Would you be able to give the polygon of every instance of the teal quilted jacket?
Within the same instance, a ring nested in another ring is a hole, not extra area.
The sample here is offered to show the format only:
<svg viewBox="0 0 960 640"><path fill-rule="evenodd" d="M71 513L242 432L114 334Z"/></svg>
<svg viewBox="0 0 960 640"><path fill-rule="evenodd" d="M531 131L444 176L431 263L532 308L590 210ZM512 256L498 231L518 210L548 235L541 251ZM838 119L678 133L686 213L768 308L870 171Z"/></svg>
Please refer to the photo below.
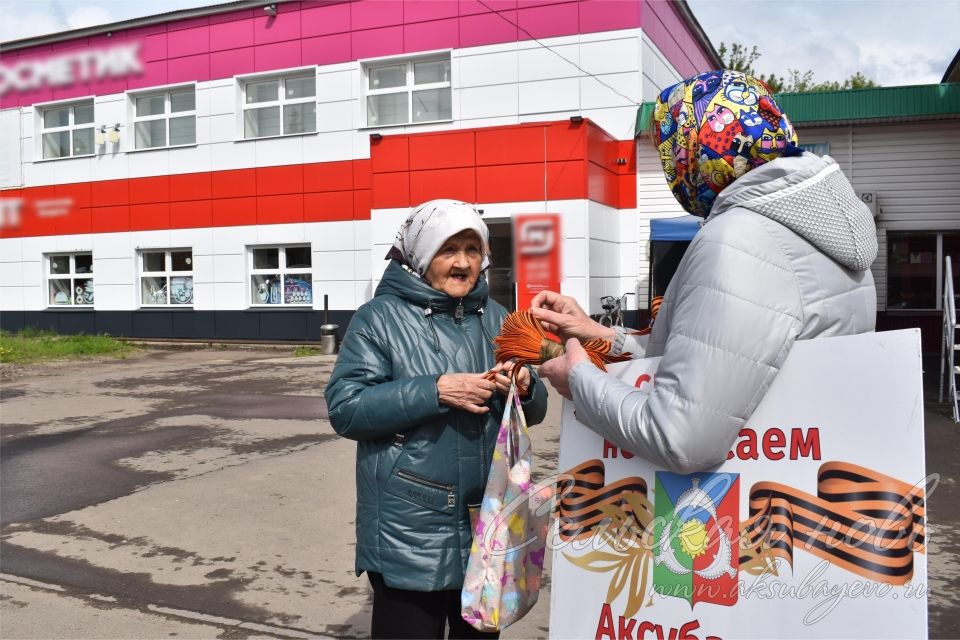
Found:
<svg viewBox="0 0 960 640"><path fill-rule="evenodd" d="M435 289L391 261L373 299L359 308L348 327L326 394L330 421L339 435L357 441L356 572L371 571L381 573L390 587L421 591L461 589L472 538L467 505L480 504L506 399L498 392L489 400L490 412L481 416L439 404L436 382L441 373L483 372L495 365L492 337L498 334L507 310L488 298L488 287L484 276L468 296L458 301ZM543 383L535 376L523 410L529 425L541 422L546 412L547 394Z"/></svg>

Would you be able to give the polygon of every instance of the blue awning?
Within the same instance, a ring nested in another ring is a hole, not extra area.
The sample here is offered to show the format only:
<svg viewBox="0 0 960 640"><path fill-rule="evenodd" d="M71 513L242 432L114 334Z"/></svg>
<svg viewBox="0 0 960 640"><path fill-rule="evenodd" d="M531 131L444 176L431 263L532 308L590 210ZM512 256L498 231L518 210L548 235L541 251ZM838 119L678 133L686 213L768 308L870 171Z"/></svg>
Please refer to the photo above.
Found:
<svg viewBox="0 0 960 640"><path fill-rule="evenodd" d="M700 228L702 220L696 216L688 215L683 217L655 219L651 219L651 233L650 238L654 241L691 241Z"/></svg>

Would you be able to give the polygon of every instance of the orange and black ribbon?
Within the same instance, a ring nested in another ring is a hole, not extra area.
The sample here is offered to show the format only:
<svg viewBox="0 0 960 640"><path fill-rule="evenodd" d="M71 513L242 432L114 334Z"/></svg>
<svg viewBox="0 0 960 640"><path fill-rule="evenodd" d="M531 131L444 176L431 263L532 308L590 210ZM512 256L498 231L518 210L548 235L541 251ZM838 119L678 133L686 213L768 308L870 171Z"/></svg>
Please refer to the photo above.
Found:
<svg viewBox="0 0 960 640"><path fill-rule="evenodd" d="M632 507L625 497L626 493L638 493L646 497L647 485L643 478L633 476L624 478L609 485L605 485L605 470L603 462L599 458L586 461L571 469L558 480L560 538L565 541L589 538L597 527L607 516L601 508L604 504L618 507L628 514L632 514Z"/></svg>

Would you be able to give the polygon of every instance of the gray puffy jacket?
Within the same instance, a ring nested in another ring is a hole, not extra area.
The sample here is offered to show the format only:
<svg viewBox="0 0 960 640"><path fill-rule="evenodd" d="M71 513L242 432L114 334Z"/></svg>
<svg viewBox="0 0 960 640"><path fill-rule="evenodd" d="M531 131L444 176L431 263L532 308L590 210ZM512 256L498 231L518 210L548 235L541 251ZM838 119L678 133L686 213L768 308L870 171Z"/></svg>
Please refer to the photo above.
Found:
<svg viewBox="0 0 960 640"><path fill-rule="evenodd" d="M649 341L619 334L615 345L640 357L662 356L654 390L649 394L614 379L589 365L577 365L570 374L571 391L579 419L608 440L665 468L686 474L722 463L742 427L766 393L796 340L871 332L875 329L876 295L870 267L878 252L874 219L833 160L806 153L799 157L780 157L738 178L717 197L705 226L695 236L667 290Z"/></svg>

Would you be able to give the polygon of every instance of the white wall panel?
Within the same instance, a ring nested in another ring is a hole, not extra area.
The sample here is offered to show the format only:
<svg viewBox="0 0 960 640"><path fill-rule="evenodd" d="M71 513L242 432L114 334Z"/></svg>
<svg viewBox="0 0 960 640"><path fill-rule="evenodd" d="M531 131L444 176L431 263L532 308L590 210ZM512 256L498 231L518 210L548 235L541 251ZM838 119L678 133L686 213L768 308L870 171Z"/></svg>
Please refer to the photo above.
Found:
<svg viewBox="0 0 960 640"><path fill-rule="evenodd" d="M356 280L355 251L325 251L313 253L313 266L314 280L319 281Z"/></svg>
<svg viewBox="0 0 960 640"><path fill-rule="evenodd" d="M518 109L518 86L514 84L506 84L460 89L460 111L459 118L464 119L473 119L499 117L515 117Z"/></svg>
<svg viewBox="0 0 960 640"><path fill-rule="evenodd" d="M44 286L37 285L35 286L25 286L20 289L23 299L23 304L22 309L29 311L41 310L47 308L46 293Z"/></svg>
<svg viewBox="0 0 960 640"><path fill-rule="evenodd" d="M209 282L198 282L195 275L193 287L193 309L206 311L215 310L215 294L216 284Z"/></svg>
<svg viewBox="0 0 960 640"><path fill-rule="evenodd" d="M52 236L55 240L54 246L56 251L61 252L77 252L86 251L88 252L92 250L92 234L70 234L72 235Z"/></svg>
<svg viewBox="0 0 960 640"><path fill-rule="evenodd" d="M94 277L96 286L102 285L130 285L136 283L136 266L132 257L118 258L99 258L95 252L94 257Z"/></svg>
<svg viewBox="0 0 960 640"><path fill-rule="evenodd" d="M520 82L575 77L581 74L577 67L580 60L580 44L564 46L554 46L549 49L543 48L526 49L518 51L518 78Z"/></svg>
<svg viewBox="0 0 960 640"><path fill-rule="evenodd" d="M627 106L598 109L583 109L581 113L583 117L588 118L613 136L619 139L631 139L634 133L637 110L636 106Z"/></svg>
<svg viewBox="0 0 960 640"><path fill-rule="evenodd" d="M173 174L178 174L204 172L208 172L212 170L211 155L211 145L199 145L194 147L170 149L168 152L168 157L170 165L170 172Z"/></svg>
<svg viewBox="0 0 960 640"><path fill-rule="evenodd" d="M303 244L307 242L305 230L305 226L302 222L292 224L280 224L260 225L256 227L257 231L257 244Z"/></svg>
<svg viewBox="0 0 960 640"><path fill-rule="evenodd" d="M239 144L246 144L256 146L256 167L263 167L283 165L299 164L303 162L303 136L286 137L248 141Z"/></svg>
<svg viewBox="0 0 960 640"><path fill-rule="evenodd" d="M320 304L314 308L322 308L324 295L329 295L329 305L330 309L339 310L350 310L356 308L356 282L352 280L344 281L328 281L316 282L314 286L314 300Z"/></svg>
<svg viewBox="0 0 960 640"><path fill-rule="evenodd" d="M95 293L94 308L99 311L133 310L138 306L138 284L110 284L102 282L99 278L95 278Z"/></svg>
<svg viewBox="0 0 960 640"><path fill-rule="evenodd" d="M349 221L335 221L337 222L306 223L304 232L306 241L310 243L313 251L332 251L341 250L345 247L354 247L354 235L353 223Z"/></svg>
<svg viewBox="0 0 960 640"><path fill-rule="evenodd" d="M555 200L547 202L547 209L553 213L559 213L561 216L561 225L563 236L568 239L573 238L585 238L587 226L587 201L583 200Z"/></svg>
<svg viewBox="0 0 960 640"><path fill-rule="evenodd" d="M256 166L256 150L253 142L224 142L209 145L211 156L211 165L214 170L225 170L245 168L250 168Z"/></svg>
<svg viewBox="0 0 960 640"><path fill-rule="evenodd" d="M181 237L177 244L172 243L170 230L150 230L133 232L129 234L130 242L134 251L138 251L142 249L157 249L186 248L191 246L188 238Z"/></svg>
<svg viewBox="0 0 960 640"><path fill-rule="evenodd" d="M0 262L18 262L24 259L23 250L23 243L21 238L0 238Z"/></svg>
<svg viewBox="0 0 960 640"><path fill-rule="evenodd" d="M217 228L195 228L193 229L174 229L169 231L169 248L178 247L191 248L195 256L198 255L209 255L213 253L213 235Z"/></svg>
<svg viewBox="0 0 960 640"><path fill-rule="evenodd" d="M585 277L589 272L588 249L588 240L581 238L575 238L573 239L564 239L562 246L562 259L563 265L562 270L564 278L579 277Z"/></svg>
<svg viewBox="0 0 960 640"><path fill-rule="evenodd" d="M21 287L23 284L23 263L17 262L0 262L0 283L3 283L3 287Z"/></svg>
<svg viewBox="0 0 960 640"><path fill-rule="evenodd" d="M353 252L354 270L356 280L361 281L369 281L371 278L371 259L372 251L368 249L366 250L358 250Z"/></svg>
<svg viewBox="0 0 960 640"><path fill-rule="evenodd" d="M242 254L222 254L212 256L213 262L213 280L216 284L231 282L245 282L246 278L246 256Z"/></svg>
<svg viewBox="0 0 960 640"><path fill-rule="evenodd" d="M125 153L111 151L107 152L102 151L92 159L91 179L95 181L120 179L127 178L129 174L128 160L129 154ZM48 167L54 163L46 162L42 165ZM113 147L117 145L105 145L99 148L103 150L106 146Z"/></svg>
<svg viewBox="0 0 960 640"><path fill-rule="evenodd" d="M93 242L93 257L95 262L101 259L129 258L133 253L133 247L131 243L131 237L129 233L105 233L103 234L94 234L92 238Z"/></svg>
<svg viewBox="0 0 960 640"><path fill-rule="evenodd" d="M23 182L20 145L21 147L21 112L18 108L0 111L0 148L2 152L0 156L0 188L13 187L20 187Z"/></svg>
<svg viewBox="0 0 960 640"><path fill-rule="evenodd" d="M208 109L207 113L210 115L227 114L234 114L237 107L237 92L232 80L228 85L211 87L206 91L208 98Z"/></svg>
<svg viewBox="0 0 960 640"><path fill-rule="evenodd" d="M167 175L171 173L169 159L169 151L164 149L157 149L155 150L131 152L128 155L128 163L131 174L139 177Z"/></svg>
<svg viewBox="0 0 960 640"><path fill-rule="evenodd" d="M193 262L193 272L195 288L198 283L212 283L216 281L215 277L214 262L214 256L210 255L198 255L195 251L192 258Z"/></svg>
<svg viewBox="0 0 960 640"><path fill-rule="evenodd" d="M339 161L348 160L354 157L354 139L358 134L352 130L321 133L303 137L302 162L309 163ZM361 133L364 139L367 146L369 146L368 133ZM258 163L260 158L258 152Z"/></svg>
<svg viewBox="0 0 960 640"><path fill-rule="evenodd" d="M356 124L354 121L354 114L356 110L356 102L352 100L321 103L316 106L316 120L318 132L349 131L356 129Z"/></svg>
<svg viewBox="0 0 960 640"><path fill-rule="evenodd" d="M214 308L217 310L241 310L245 309L249 306L246 280L239 282L217 282L214 288Z"/></svg>
<svg viewBox="0 0 960 640"><path fill-rule="evenodd" d="M40 259L22 262L22 272L21 270L22 285L25 286L39 287L43 285L45 281L45 275L44 270L46 262Z"/></svg>
<svg viewBox="0 0 960 640"><path fill-rule="evenodd" d="M28 107L24 107L17 110L20 114L20 137L23 139L28 138L32 139L35 134L35 109Z"/></svg>
<svg viewBox="0 0 960 640"><path fill-rule="evenodd" d="M196 117L195 131L196 135L196 143L200 145L207 145L212 142L211 117L205 115Z"/></svg>
<svg viewBox="0 0 960 640"><path fill-rule="evenodd" d="M217 228L213 234L213 255L232 254L244 254L247 246L257 244L257 232L256 227L250 226L244 226L240 227L227 227Z"/></svg>
<svg viewBox="0 0 960 640"><path fill-rule="evenodd" d="M580 79L581 105L582 109L597 109L608 108L612 106L628 107L636 111L635 103L639 102L641 97L640 86L641 75L635 71L630 72L602 75L595 77L585 77Z"/></svg>
<svg viewBox="0 0 960 640"><path fill-rule="evenodd" d="M518 53L514 51L505 51L478 55L465 55L458 58L460 81L456 86L464 88L513 83L518 81Z"/></svg>
<svg viewBox="0 0 960 640"><path fill-rule="evenodd" d="M318 73L316 92L318 103L332 102L344 100L349 100L353 98L353 87L355 74L353 70L346 70L330 73Z"/></svg>
<svg viewBox="0 0 960 640"><path fill-rule="evenodd" d="M580 66L587 72L594 75L635 71L639 70L640 52L639 40L634 36L629 38L581 43L580 48Z"/></svg>
<svg viewBox="0 0 960 640"><path fill-rule="evenodd" d="M412 209L403 207L405 208L385 209L376 209L371 211L371 223L372 239L374 244L384 245L388 247L394 243L397 231L410 213Z"/></svg>
<svg viewBox="0 0 960 640"><path fill-rule="evenodd" d="M371 224L369 220L359 220L350 223L354 236L354 248L356 249L369 251L372 243L371 234Z"/></svg>
<svg viewBox="0 0 960 640"><path fill-rule="evenodd" d="M579 109L579 78L567 78L566 79L526 82L519 85L519 110L521 114L536 113L548 113L567 110L574 110Z"/></svg>
<svg viewBox="0 0 960 640"><path fill-rule="evenodd" d="M23 294L23 288L18 286L0 286L0 311L20 311L26 309Z"/></svg>

